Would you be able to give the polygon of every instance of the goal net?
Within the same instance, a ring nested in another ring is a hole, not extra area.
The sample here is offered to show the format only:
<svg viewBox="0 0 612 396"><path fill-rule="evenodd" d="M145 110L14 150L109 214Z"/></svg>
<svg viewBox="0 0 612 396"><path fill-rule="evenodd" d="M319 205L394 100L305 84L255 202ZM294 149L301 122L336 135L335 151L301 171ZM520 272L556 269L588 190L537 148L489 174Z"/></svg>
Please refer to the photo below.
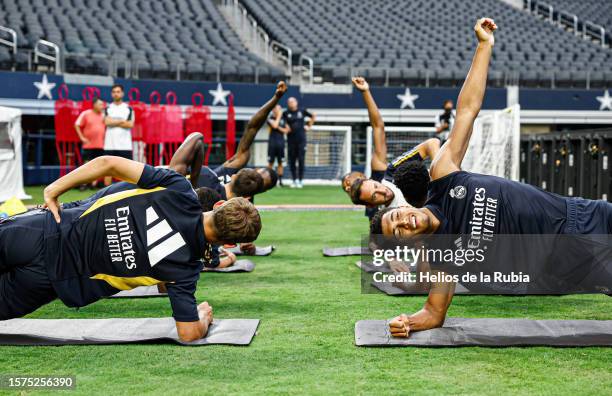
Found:
<svg viewBox="0 0 612 396"><path fill-rule="evenodd" d="M387 147L387 162L389 162L401 154L411 149L431 137L435 136L435 127L429 127L395 126L385 126L385 132ZM366 153L365 174L369 177L371 174L371 161L374 149L373 144L373 131L371 126L368 126L366 140Z"/></svg>
<svg viewBox="0 0 612 396"><path fill-rule="evenodd" d="M506 109L481 116L476 119L467 152L462 163L462 169L472 172L497 176L513 180L519 180L520 166L520 105L515 105Z"/></svg>
<svg viewBox="0 0 612 396"><path fill-rule="evenodd" d="M304 184L339 184L340 178L351 170L351 153L352 127L341 125L314 125L311 130L306 132L307 142L305 162ZM267 144L268 132L267 128L263 128L255 142L250 166L267 166ZM284 180L291 180L291 173L288 161L287 148L285 148L284 171Z"/></svg>
<svg viewBox="0 0 612 396"><path fill-rule="evenodd" d="M500 111L497 111L481 116L476 119L467 152L462 163L462 169L472 172L493 175L513 180L519 180L520 166L519 158L520 144L520 105L515 105ZM428 127L395 126L397 127L385 127L388 156L388 161L431 137L435 136L435 128ZM367 127L366 164L366 175L371 175L371 161L373 150L372 127Z"/></svg>

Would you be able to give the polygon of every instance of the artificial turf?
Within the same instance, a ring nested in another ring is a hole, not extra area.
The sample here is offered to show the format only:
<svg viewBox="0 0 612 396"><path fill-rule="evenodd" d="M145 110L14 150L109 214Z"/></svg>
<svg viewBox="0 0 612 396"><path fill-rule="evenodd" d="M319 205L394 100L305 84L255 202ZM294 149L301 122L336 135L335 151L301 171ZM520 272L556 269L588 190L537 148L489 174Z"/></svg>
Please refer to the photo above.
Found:
<svg viewBox="0 0 612 396"><path fill-rule="evenodd" d="M403 312L413 312L421 307L424 297L391 297L379 294L361 294L360 271L354 264L355 257L322 258L322 246L357 245L368 224L362 213L354 211L322 212L261 212L264 226L258 243L275 245L277 249L271 257L254 257L257 266L254 272L242 274L202 274L197 293L198 301L208 300L218 318L260 318L261 322L257 335L249 347L211 346L192 348L166 344L44 347L0 347L0 374L55 374L76 375L76 393L113 395L126 393L185 394L428 394L591 394L596 395L609 394L612 389L612 348L557 348L541 347L519 348L359 348L354 345L354 323L361 319L385 319ZM479 317L517 317L539 319L612 319L612 298L603 295L502 297L498 296L459 296L454 299L448 316ZM162 298L129 300L104 300L75 311L55 302L28 316L34 318L162 317L171 315L168 301ZM257 197L257 204L300 203L349 203L338 187L307 187L302 190L276 189ZM29 188L28 192L37 198L40 203L41 188ZM73 192L69 199L79 199L84 194Z"/></svg>

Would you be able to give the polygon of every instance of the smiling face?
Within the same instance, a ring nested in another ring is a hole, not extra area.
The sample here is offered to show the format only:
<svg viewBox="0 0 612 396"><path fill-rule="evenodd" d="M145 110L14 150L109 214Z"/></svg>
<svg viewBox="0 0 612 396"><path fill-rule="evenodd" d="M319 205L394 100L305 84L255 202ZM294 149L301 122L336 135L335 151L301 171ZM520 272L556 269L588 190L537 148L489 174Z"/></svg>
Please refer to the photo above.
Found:
<svg viewBox="0 0 612 396"><path fill-rule="evenodd" d="M389 188L385 186L381 183L371 179L368 179L363 182L361 186L360 193L359 197L362 202L364 202L369 206L376 206L383 205L393 200L394 194Z"/></svg>
<svg viewBox="0 0 612 396"><path fill-rule="evenodd" d="M397 238L408 238L417 235L432 232L431 220L427 213L423 209L406 206L396 208L385 213L382 218L382 227L383 235L388 236L393 236Z"/></svg>

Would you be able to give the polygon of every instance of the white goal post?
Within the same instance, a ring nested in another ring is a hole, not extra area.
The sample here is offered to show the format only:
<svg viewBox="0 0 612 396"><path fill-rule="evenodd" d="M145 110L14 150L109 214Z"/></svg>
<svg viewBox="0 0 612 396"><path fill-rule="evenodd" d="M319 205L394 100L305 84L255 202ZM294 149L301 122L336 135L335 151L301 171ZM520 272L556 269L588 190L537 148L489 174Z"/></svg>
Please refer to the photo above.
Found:
<svg viewBox="0 0 612 396"><path fill-rule="evenodd" d="M472 172L497 176L512 180L518 181L520 174L520 106L517 104L500 111L496 111L481 116L476 119L468 148L462 164L462 169Z"/></svg>
<svg viewBox="0 0 612 396"><path fill-rule="evenodd" d="M462 169L471 172L497 176L512 180L519 180L520 166L520 108L518 104L499 111L493 111L480 116L476 119L467 152L462 163ZM385 128L387 144L388 160L392 160L396 156L435 135L435 127L390 126ZM369 177L371 173L371 160L373 151L372 128L367 127L365 174Z"/></svg>

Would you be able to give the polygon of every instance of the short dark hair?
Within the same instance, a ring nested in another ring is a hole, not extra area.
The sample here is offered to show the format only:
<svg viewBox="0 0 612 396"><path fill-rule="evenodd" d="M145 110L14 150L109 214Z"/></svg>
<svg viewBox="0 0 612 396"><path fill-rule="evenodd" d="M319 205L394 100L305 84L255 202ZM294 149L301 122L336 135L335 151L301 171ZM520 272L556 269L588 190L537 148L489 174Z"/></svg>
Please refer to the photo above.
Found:
<svg viewBox="0 0 612 396"><path fill-rule="evenodd" d="M452 105L453 104L453 100L449 99L446 99L443 103L443 107L447 106L445 105L449 103Z"/></svg>
<svg viewBox="0 0 612 396"><path fill-rule="evenodd" d="M94 97L92 101L92 105L95 105L98 101L102 101L103 103L103 100L99 97L95 96L97 97Z"/></svg>
<svg viewBox="0 0 612 396"><path fill-rule="evenodd" d="M342 176L341 181L341 186L344 186L344 184L347 178L351 177L352 175L356 175L358 174L362 176L361 178L363 178L363 172L357 171L350 171Z"/></svg>
<svg viewBox="0 0 612 396"><path fill-rule="evenodd" d="M222 200L222 196L216 191L210 188L206 187L201 187L197 189L196 188L196 192L203 212L207 212L213 210L214 206L218 201Z"/></svg>
<svg viewBox="0 0 612 396"><path fill-rule="evenodd" d="M427 196L428 187L430 179L429 173L423 161L409 161L402 164L395 170L393 175L394 183L399 189L408 203L416 207L422 207L426 200Z"/></svg>
<svg viewBox="0 0 612 396"><path fill-rule="evenodd" d="M277 187L276 186L278 182L278 176L277 172L273 169L269 168L265 168L270 176L270 186L266 189L264 190L266 191L275 187Z"/></svg>
<svg viewBox="0 0 612 396"><path fill-rule="evenodd" d="M123 85L119 84L114 84L113 86L112 84L111 91L116 88L120 88L124 93L124 89Z"/></svg>
<svg viewBox="0 0 612 396"><path fill-rule="evenodd" d="M232 191L235 196L242 197L251 197L263 190L263 184L264 186L263 177L254 169L241 169L237 174L232 186Z"/></svg>
<svg viewBox="0 0 612 396"><path fill-rule="evenodd" d="M352 202L356 205L367 205L367 203L361 200L360 196L361 194L361 188L363 184L366 179L361 178L357 178L351 185L350 190L350 194Z"/></svg>
<svg viewBox="0 0 612 396"><path fill-rule="evenodd" d="M370 222L370 234L373 235L381 235L383 234L382 225L382 220L384 215L389 212L395 208L388 207L380 210L375 213Z"/></svg>

